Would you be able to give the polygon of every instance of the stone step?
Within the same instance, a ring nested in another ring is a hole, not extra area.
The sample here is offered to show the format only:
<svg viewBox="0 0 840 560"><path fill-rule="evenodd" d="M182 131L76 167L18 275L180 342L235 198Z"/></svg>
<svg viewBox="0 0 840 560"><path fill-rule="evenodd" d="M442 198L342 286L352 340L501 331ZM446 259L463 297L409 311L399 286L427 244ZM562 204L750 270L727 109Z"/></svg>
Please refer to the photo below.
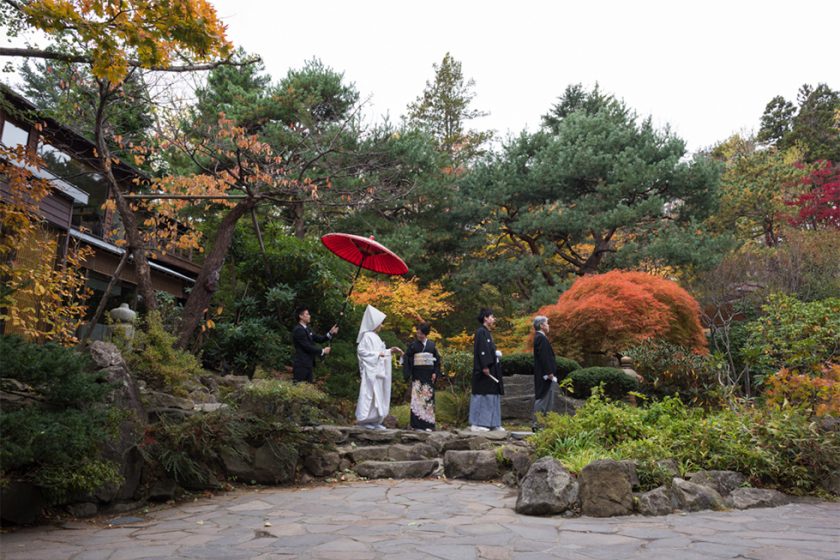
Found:
<svg viewBox="0 0 840 560"><path fill-rule="evenodd" d="M397 444L386 446L346 446L336 449L342 458L346 458L355 463L359 463L367 461L404 461L429 459L439 457L442 450L428 443L422 442L417 442L413 444Z"/></svg>
<svg viewBox="0 0 840 560"><path fill-rule="evenodd" d="M423 478L431 475L440 468L440 460L436 459L428 460L398 461L365 461L359 464L354 467L355 472L360 476L370 479L392 478L396 479L413 478Z"/></svg>
<svg viewBox="0 0 840 560"><path fill-rule="evenodd" d="M444 468L447 478L462 478L472 480L492 480L500 477L500 469L495 450L480 450L476 451L468 450L449 450L444 457Z"/></svg>

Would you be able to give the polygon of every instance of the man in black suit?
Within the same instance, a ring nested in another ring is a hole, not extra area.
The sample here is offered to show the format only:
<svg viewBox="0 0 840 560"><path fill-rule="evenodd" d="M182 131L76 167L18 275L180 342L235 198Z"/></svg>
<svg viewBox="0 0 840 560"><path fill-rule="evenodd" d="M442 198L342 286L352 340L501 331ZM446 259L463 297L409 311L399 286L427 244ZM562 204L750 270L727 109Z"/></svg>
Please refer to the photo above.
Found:
<svg viewBox="0 0 840 560"><path fill-rule="evenodd" d="M334 325L326 335L316 335L310 328L311 316L307 307L299 307L294 313L299 322L292 331L295 354L293 360L293 381L313 383L313 370L316 357L328 355L331 350L329 346L322 348L315 344L329 341L338 331L338 326Z"/></svg>
<svg viewBox="0 0 840 560"><path fill-rule="evenodd" d="M532 425L534 431L538 431L537 416L538 412L544 414L553 409L555 384L557 380L557 367L554 353L547 335L549 331L549 324L546 316L536 316L532 322L535 330L534 341L534 385L535 391L534 414Z"/></svg>

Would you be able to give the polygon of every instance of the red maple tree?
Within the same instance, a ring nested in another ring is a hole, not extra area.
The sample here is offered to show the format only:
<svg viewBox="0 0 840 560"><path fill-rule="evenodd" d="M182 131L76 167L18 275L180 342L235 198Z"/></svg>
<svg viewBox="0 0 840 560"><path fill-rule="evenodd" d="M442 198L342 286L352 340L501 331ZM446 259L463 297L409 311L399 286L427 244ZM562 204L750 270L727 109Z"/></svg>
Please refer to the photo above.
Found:
<svg viewBox="0 0 840 560"><path fill-rule="evenodd" d="M707 353L707 342L699 319L700 311L698 302L675 282L642 272L614 271L604 274L581 277L553 304L541 308L538 314L547 316L551 327L549 335L555 347L562 355L582 360L586 353L617 353L647 339L659 339L688 348L698 353Z"/></svg>
<svg viewBox="0 0 840 560"><path fill-rule="evenodd" d="M827 228L840 229L840 166L824 160L818 163L818 167L802 179L802 184L807 187L808 191L785 203L798 209L797 214L789 219L790 223L795 226L811 229Z"/></svg>

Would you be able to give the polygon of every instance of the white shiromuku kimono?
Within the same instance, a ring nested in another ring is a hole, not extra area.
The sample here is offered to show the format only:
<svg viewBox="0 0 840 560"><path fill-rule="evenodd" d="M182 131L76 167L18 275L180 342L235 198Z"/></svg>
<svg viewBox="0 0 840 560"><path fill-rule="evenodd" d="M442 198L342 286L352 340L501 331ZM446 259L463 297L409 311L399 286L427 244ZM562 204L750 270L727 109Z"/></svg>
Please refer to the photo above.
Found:
<svg viewBox="0 0 840 560"><path fill-rule="evenodd" d="M374 330L382 324L387 315L368 304L364 315L357 339L357 354L361 377L359 397L356 409L356 419L359 424L380 426L389 412L392 370L391 353L379 336Z"/></svg>

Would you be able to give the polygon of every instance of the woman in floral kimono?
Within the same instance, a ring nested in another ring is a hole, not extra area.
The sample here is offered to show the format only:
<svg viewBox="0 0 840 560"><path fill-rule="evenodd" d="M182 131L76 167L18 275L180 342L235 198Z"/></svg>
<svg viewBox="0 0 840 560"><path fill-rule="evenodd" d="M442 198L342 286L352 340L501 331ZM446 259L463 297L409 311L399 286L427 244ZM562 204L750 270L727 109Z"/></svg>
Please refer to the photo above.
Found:
<svg viewBox="0 0 840 560"><path fill-rule="evenodd" d="M433 341L427 338L431 327L425 322L416 326L416 340L409 344L404 359L404 378L411 383L410 426L416 430L433 431L435 427L435 410L434 406L435 394L434 384L441 371L440 357Z"/></svg>

